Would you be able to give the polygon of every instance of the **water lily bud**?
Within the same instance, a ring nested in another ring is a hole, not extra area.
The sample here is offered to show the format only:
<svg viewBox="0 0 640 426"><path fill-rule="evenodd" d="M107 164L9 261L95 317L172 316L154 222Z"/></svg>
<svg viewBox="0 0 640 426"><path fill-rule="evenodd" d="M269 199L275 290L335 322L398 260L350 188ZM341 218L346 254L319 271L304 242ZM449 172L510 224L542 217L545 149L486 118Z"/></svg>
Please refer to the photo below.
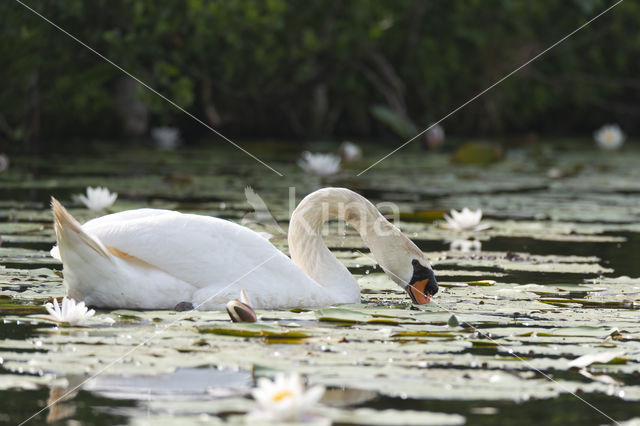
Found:
<svg viewBox="0 0 640 426"><path fill-rule="evenodd" d="M451 327L458 327L460 323L455 315L451 315L451 316L448 320L448 326Z"/></svg>
<svg viewBox="0 0 640 426"><path fill-rule="evenodd" d="M228 302L226 306L226 310L230 317L233 322L257 322L257 316L252 307L244 303L237 299L235 299Z"/></svg>

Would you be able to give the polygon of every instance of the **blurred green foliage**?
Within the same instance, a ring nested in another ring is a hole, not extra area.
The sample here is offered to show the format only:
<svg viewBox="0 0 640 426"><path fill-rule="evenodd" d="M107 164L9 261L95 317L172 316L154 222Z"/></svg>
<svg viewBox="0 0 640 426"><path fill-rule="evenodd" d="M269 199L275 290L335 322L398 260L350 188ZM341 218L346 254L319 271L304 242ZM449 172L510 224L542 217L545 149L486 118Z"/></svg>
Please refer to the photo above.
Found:
<svg viewBox="0 0 640 426"><path fill-rule="evenodd" d="M613 3L605 0L458 0L342 1L228 0L164 2L145 0L25 0L25 3L183 107L224 132L238 136L327 137L331 136L380 137L390 131L389 123L425 128ZM493 135L508 132L588 133L605 122L619 122L629 132L639 129L640 69L640 3L627 1L444 122L449 134ZM13 0L0 3L3 24L0 28L0 148L27 146L34 141L73 137L118 137L124 135L115 95L124 74ZM139 86L135 95L149 107L150 124L177 124L189 135L207 134L207 130L149 91Z"/></svg>

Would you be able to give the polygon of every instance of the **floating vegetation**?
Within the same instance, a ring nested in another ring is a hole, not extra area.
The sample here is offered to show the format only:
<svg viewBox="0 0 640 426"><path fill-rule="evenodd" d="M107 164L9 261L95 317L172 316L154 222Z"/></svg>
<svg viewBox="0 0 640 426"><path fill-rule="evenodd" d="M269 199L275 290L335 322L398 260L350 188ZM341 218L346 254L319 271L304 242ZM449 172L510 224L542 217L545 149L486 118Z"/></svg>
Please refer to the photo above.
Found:
<svg viewBox="0 0 640 426"><path fill-rule="evenodd" d="M119 194L113 211L142 207L171 208L240 221L252 210L243 193L250 183L286 232L288 186L295 186L297 200L318 187L318 179L300 172L295 163L299 152L270 153L286 176L266 187L266 171L247 165L228 166L236 157L186 149L172 153L132 151L92 158L55 158L47 162L17 157L2 177L0 223L0 388L17 409L8 413L9 422L19 424L25 412L37 412L50 399L66 395L59 407L74 407L90 401L126 416L112 422L139 424L236 424L256 406L249 396L257 378L273 378L280 372L303 374L309 385L326 387L320 415L340 424L446 424L518 418L520 408L534 406L537 413L558 409L560 401L595 425L611 421L570 395L575 392L604 411L615 406L616 421L632 419L640 399L640 315L640 224L640 172L634 165L638 154L620 157L614 169L608 156L587 163L583 154L559 154L554 161L584 165L573 174L553 180L532 164L508 155L492 166L451 165L446 155L434 153L424 158L401 152L380 164L380 170L354 180L338 174L330 184L349 186L376 201L395 201L399 207L399 227L427 252L442 288L429 305L412 306L406 294L375 265L353 228L339 234L336 222L327 225L326 243L341 261L355 273L362 290L362 304L320 307L311 310L257 311L258 323L232 322L226 312L98 310L86 327L58 327L43 319L44 304L65 295L59 263L47 253L55 241L48 205L50 194L66 201L87 186L106 186ZM455 232L441 227L443 212L465 205L483 208L483 232ZM41 413L59 419L76 419L105 414L98 408ZM448 242L456 238L473 238L483 244L478 252L450 251ZM97 215L78 205L69 204L73 215L83 222ZM286 252L286 239L278 234L270 241ZM35 171L31 179L25 180L20 167ZM430 167L430 174L414 172L419 167Z"/></svg>

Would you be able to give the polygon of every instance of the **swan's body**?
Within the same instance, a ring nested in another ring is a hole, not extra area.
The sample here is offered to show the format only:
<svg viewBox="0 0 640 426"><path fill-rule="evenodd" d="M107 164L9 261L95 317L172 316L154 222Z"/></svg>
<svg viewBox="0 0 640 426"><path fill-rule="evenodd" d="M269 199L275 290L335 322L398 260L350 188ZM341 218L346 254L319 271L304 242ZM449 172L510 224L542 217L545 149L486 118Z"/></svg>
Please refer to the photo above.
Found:
<svg viewBox="0 0 640 426"><path fill-rule="evenodd" d="M325 246L320 235L321 226L328 217L342 217L349 222L366 219L359 230L379 262L398 284L406 286L411 280L410 266L394 272L397 255L402 255L404 265L407 251L430 269L421 251L380 215L373 205L353 191L337 188L327 188L315 192L304 199L292 215L289 234L290 259L263 237L247 228L218 218L153 209L141 209L112 214L91 220L81 226L56 200L52 201L59 254L64 266L64 282L70 297L96 307L143 309L171 309L179 303L186 301L203 310L220 310L243 289L248 293L254 307L266 309L320 306L339 303L355 303L360 301L360 291L356 280ZM372 220L381 218L384 229L392 232L387 237L374 232ZM353 205L342 212L337 211L338 206ZM394 255L394 243L401 250Z"/></svg>

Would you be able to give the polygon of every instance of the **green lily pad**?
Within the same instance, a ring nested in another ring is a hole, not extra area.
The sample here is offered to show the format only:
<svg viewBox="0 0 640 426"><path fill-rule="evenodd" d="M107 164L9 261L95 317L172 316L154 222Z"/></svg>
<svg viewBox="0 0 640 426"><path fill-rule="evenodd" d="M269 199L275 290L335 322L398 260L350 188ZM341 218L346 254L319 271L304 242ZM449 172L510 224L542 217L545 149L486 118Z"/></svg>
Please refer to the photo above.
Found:
<svg viewBox="0 0 640 426"><path fill-rule="evenodd" d="M327 308L316 311L318 321L344 323L364 323L373 320L373 316L369 314L348 309L342 308Z"/></svg>
<svg viewBox="0 0 640 426"><path fill-rule="evenodd" d="M234 324L200 327L199 330L203 333L209 333L219 335L243 337L257 337L261 338L265 337L272 338L299 339L310 337L311 335L302 331L294 329L288 329L268 324L255 323L239 324Z"/></svg>

